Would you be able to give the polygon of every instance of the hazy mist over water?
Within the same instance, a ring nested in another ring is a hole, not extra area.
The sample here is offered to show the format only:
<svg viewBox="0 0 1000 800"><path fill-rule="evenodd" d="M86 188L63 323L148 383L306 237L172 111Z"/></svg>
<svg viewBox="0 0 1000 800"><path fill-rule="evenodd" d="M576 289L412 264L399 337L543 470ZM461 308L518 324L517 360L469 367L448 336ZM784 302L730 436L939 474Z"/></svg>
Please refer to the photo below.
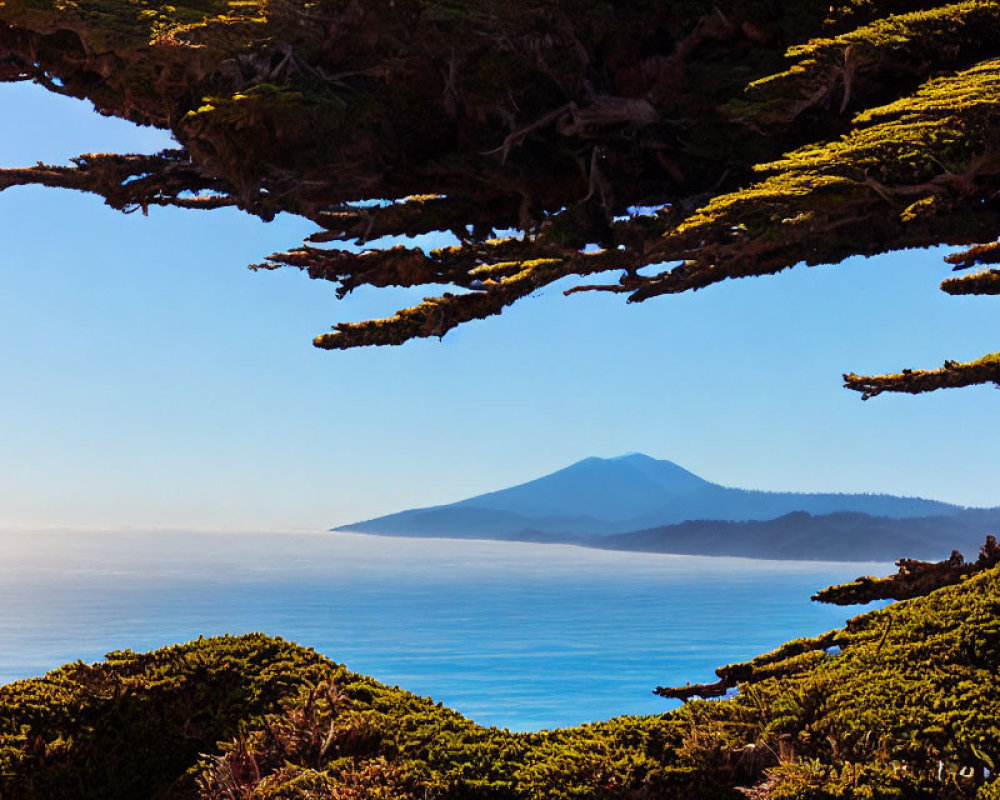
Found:
<svg viewBox="0 0 1000 800"><path fill-rule="evenodd" d="M394 538L343 533L267 533L0 531L0 683L37 675L71 660L95 661L113 649L145 650L208 635L260 631L308 645L356 671L446 703L481 723L524 730L575 724L619 715L656 713L674 706L650 694L656 685L714 680L714 667L753 656L785 641L838 627L860 609L823 606L808 600L817 589L864 574L885 574L888 565L759 561L600 551L569 546L481 541Z"/></svg>

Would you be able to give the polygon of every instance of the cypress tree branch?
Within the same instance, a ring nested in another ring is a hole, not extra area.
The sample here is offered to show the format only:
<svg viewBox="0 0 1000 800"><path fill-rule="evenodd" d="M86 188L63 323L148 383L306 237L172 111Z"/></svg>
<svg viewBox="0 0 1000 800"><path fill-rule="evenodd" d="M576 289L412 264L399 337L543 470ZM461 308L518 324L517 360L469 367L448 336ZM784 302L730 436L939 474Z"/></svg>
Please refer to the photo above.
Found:
<svg viewBox="0 0 1000 800"><path fill-rule="evenodd" d="M711 2L534 0L503 9L493 0L374 0L360 5L331 0L212 0L194 5L114 4L108 0L4 0L0 5L0 81L36 81L51 91L91 101L99 112L170 130L180 146L155 156L86 155L71 164L0 170L0 190L30 183L96 193L123 212L162 204L195 209L232 205L268 220L280 211L303 216L319 226L306 242L253 268L295 267L336 284L341 296L360 286L446 286L450 291L388 319L338 325L314 343L331 348L400 343L491 315L562 278L619 270L619 278L566 290L622 293L632 302L784 269L943 243L976 247L948 259L959 268L995 262L1000 218L1000 3L992 1L870 0L840 6L809 0L787 7L751 0ZM995 365L988 359L936 370L847 379L865 395L994 381ZM992 293L997 278L989 272L943 283L949 293ZM458 244L434 252L394 237L452 235Z"/></svg>
<svg viewBox="0 0 1000 800"><path fill-rule="evenodd" d="M926 595L944 586L957 584L980 572L991 569L1000 564L1000 549L994 536L987 536L976 561L968 563L958 551L953 551L950 557L940 562L930 562L904 558L896 562L898 574L883 578L861 577L852 582L826 588L812 597L814 601L839 605L865 604L878 600L904 600Z"/></svg>
<svg viewBox="0 0 1000 800"><path fill-rule="evenodd" d="M903 393L917 394L943 388L952 388L991 383L1000 386L1000 353L995 353L974 361L961 363L947 360L943 367L935 370L914 370L906 369L899 373L876 376L862 376L852 373L844 375L845 387L862 393L862 399L866 400L887 391Z"/></svg>
<svg viewBox="0 0 1000 800"><path fill-rule="evenodd" d="M953 295L973 294L980 295L991 295L1000 294L1000 271L995 269L959 278L948 279L942 282L941 289L947 293Z"/></svg>

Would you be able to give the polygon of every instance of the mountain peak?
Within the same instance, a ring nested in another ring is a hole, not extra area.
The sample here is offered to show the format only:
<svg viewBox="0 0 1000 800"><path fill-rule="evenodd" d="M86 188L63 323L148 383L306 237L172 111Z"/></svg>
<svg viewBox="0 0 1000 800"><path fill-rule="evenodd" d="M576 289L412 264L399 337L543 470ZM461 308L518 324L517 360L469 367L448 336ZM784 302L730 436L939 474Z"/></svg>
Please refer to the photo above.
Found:
<svg viewBox="0 0 1000 800"><path fill-rule="evenodd" d="M669 461L656 459L641 453L633 452L609 458L589 457L553 473L519 485L464 500L459 505L521 514L532 517L564 516L568 513L582 514L606 522L621 521L654 511L672 498L688 494L712 484Z"/></svg>
<svg viewBox="0 0 1000 800"><path fill-rule="evenodd" d="M644 453L636 451L631 451L620 455L607 457L591 456L585 458L571 465L570 468L578 465L591 464L627 465L654 464L666 465L680 469L684 469L674 462L664 459L659 459Z"/></svg>
<svg viewBox="0 0 1000 800"><path fill-rule="evenodd" d="M655 462L673 464L671 462L654 458L646 454L638 452L629 452L621 455L612 457L606 460L616 463L632 463Z"/></svg>
<svg viewBox="0 0 1000 800"><path fill-rule="evenodd" d="M680 468L676 463L665 459L659 459L644 453L636 451L632 451L613 456L589 456L572 463L562 469L570 469L585 465L613 465L622 466L646 464L660 464Z"/></svg>

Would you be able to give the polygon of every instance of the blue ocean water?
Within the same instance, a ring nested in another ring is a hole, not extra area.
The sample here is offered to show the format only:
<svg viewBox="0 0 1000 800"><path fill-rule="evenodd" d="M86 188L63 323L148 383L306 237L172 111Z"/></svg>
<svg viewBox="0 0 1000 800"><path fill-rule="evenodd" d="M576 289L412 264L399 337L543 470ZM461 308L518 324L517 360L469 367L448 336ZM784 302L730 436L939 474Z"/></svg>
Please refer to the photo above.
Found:
<svg viewBox="0 0 1000 800"><path fill-rule="evenodd" d="M482 724L528 730L564 726L626 714L658 713L676 705L650 693L655 686L714 680L713 668L764 652L787 640L835 628L859 611L810 603L809 596L819 588L864 574L885 574L891 567L882 564L784 562L609 552L559 545L379 537L345 533L9 532L0 535L0 683L37 675L72 660L96 661L113 649L144 650L208 635L261 631L310 646L354 670L448 704Z"/></svg>

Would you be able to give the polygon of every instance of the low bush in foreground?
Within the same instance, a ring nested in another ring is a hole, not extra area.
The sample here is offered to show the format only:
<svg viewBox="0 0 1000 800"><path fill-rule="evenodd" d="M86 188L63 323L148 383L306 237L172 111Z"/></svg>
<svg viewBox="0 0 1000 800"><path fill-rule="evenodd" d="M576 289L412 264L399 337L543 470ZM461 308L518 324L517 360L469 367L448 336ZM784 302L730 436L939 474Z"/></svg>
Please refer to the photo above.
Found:
<svg viewBox="0 0 1000 800"><path fill-rule="evenodd" d="M479 726L441 705L353 673L309 649L260 634L205 639L144 654L114 652L98 665L69 664L42 677L0 687L0 797L4 800L356 800L648 798L827 800L831 798L1000 798L1000 786L993 777L1000 754L1000 570L990 569L956 585L853 618L843 630L792 642L749 662L719 670L740 676L740 695L724 701L694 701L661 716L619 718L578 728L523 734Z"/></svg>

